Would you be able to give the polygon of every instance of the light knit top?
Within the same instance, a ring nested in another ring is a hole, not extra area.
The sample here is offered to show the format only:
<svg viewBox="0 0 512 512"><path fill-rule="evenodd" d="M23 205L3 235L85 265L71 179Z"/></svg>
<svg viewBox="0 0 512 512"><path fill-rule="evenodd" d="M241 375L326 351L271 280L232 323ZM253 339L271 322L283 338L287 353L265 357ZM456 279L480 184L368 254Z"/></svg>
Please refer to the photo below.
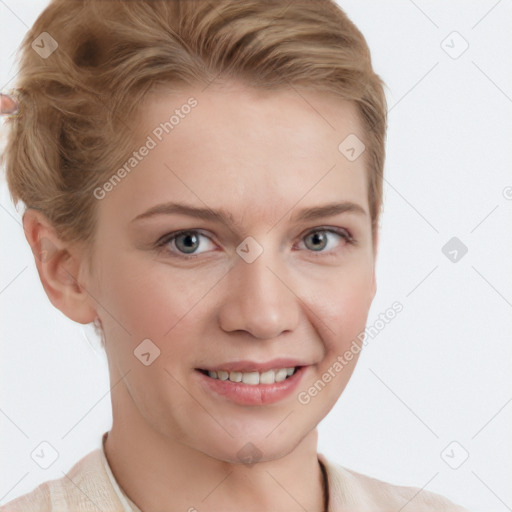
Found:
<svg viewBox="0 0 512 512"><path fill-rule="evenodd" d="M143 512L129 498L117 482L112 472L104 451L104 443L108 432L104 432L102 439L102 447L91 452L78 461L64 477L44 482L30 492L19 497L0 507L1 512ZM319 460L324 464L327 473L329 492L329 512L396 512L400 511L407 512L468 512L440 495L416 488L397 486L351 471L327 460L322 454L318 454ZM164 505L161 511L171 512L172 508Z"/></svg>

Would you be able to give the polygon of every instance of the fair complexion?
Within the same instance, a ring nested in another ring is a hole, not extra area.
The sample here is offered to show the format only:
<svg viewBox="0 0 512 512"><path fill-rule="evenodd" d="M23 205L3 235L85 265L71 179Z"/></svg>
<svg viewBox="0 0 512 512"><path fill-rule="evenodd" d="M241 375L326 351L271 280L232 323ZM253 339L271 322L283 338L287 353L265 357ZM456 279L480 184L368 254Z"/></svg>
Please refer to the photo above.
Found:
<svg viewBox="0 0 512 512"><path fill-rule="evenodd" d="M73 320L86 324L98 316L104 329L112 390L113 424L104 447L114 475L127 495L145 512L162 510L235 511L323 511L321 474L317 456L317 425L334 405L349 380L357 360L357 354L307 405L297 399L325 374L364 329L376 288L375 277L376 236L372 236L364 154L351 163L338 150L339 143L352 133L365 139L354 105L327 94L285 89L264 93L235 84L169 93L159 90L148 97L137 123L136 150L156 128L193 95L198 104L97 206L99 219L94 246L93 268L87 267L83 250L60 241L42 215L30 209L23 218L27 238L34 248L42 237L50 239L58 252L46 263L36 259L41 280L52 303ZM242 360L247 367L281 358L289 359L275 366L299 366L292 389L272 403L265 402L265 392L253 389L249 403L241 403L242 392L224 396L202 370L221 369ZM251 236L264 251L250 264L235 251L246 238ZM159 349L161 354L146 367L133 352L147 338ZM167 203L180 203L190 208L143 216L150 208ZM192 215L194 208L225 212L234 222ZM258 461L246 465L242 455L247 452ZM320 207L337 204L345 206L319 211ZM183 229L190 233L170 238Z"/></svg>

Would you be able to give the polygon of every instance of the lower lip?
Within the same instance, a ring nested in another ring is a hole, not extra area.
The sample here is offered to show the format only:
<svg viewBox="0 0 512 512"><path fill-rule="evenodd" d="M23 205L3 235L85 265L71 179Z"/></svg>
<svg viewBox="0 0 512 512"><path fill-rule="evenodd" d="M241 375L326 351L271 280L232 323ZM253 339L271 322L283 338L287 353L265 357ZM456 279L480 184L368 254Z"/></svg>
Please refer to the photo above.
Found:
<svg viewBox="0 0 512 512"><path fill-rule="evenodd" d="M202 384L208 391L224 397L231 401L240 405L265 405L279 402L291 394L297 387L308 367L299 367L294 374L283 381L272 384L263 384L253 385L245 384L241 382L237 383L226 380L215 379L208 376L197 370L196 371L200 379Z"/></svg>

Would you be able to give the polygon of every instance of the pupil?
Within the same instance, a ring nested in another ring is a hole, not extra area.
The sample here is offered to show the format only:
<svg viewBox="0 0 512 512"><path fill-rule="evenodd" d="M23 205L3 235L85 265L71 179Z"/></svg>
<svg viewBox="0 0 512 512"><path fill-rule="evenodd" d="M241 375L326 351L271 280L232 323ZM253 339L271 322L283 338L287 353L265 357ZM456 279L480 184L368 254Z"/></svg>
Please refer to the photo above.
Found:
<svg viewBox="0 0 512 512"><path fill-rule="evenodd" d="M198 236L192 233L188 234L184 234L176 239L176 243L178 247L181 251L186 253L190 253L194 252L197 248L198 242ZM184 244L179 241L185 241Z"/></svg>
<svg viewBox="0 0 512 512"><path fill-rule="evenodd" d="M314 251L315 250L322 249L326 246L326 238L325 233L318 232L311 235L310 235L314 245L320 243L320 247L317 245L312 247Z"/></svg>

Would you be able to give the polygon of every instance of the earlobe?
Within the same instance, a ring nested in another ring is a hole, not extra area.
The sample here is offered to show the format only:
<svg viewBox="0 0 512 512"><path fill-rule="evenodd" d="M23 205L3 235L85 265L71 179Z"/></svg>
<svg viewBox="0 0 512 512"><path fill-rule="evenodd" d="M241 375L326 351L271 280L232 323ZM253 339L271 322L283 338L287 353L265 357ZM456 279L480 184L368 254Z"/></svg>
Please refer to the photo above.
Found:
<svg viewBox="0 0 512 512"><path fill-rule="evenodd" d="M373 237L373 245L374 261L378 260L377 259L379 246L379 234L380 236L378 225L377 227L376 225L375 230Z"/></svg>
<svg viewBox="0 0 512 512"><path fill-rule="evenodd" d="M379 235L378 227L375 232L373 239L373 250L374 254L373 263L371 291L371 300L373 300L376 294L377 289L376 274L376 263L378 251Z"/></svg>
<svg viewBox="0 0 512 512"><path fill-rule="evenodd" d="M43 287L51 303L71 320L84 324L92 322L97 315L91 304L91 298L82 284L78 282L77 277L79 273L81 262L80 254L72 250L71 246L60 240L50 222L42 212L32 209L28 209L23 216L23 227L26 238L34 255L37 270Z"/></svg>

